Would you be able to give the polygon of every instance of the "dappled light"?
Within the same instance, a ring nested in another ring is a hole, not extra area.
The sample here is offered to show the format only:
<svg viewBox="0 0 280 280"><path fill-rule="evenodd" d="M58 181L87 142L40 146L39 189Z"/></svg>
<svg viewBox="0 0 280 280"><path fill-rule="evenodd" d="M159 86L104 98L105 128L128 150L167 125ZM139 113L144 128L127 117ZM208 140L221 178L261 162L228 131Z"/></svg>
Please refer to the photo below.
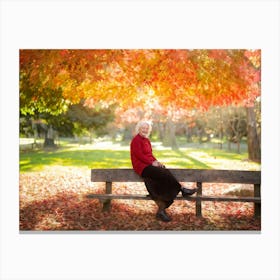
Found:
<svg viewBox="0 0 280 280"><path fill-rule="evenodd" d="M35 150L31 152L21 154L20 159L20 170L23 171L41 170L45 167L50 165L73 166L92 168L131 168L129 149L129 145L121 145L118 143L107 142L97 145L82 145L70 143L62 146L54 150ZM183 148L176 150L167 147L156 149L153 153L163 161L167 167L210 169L225 169L248 170L260 170L260 164L248 161L246 153L239 154L211 149Z"/></svg>

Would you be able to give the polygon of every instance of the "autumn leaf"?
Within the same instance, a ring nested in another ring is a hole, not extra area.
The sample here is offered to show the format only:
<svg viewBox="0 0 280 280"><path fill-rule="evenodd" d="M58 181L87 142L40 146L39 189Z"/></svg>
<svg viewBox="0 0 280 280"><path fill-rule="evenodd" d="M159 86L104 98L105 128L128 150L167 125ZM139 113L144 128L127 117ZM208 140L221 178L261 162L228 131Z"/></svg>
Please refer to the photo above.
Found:
<svg viewBox="0 0 280 280"><path fill-rule="evenodd" d="M19 188L20 200L20 230L48 231L73 230L113 231L118 230L128 231L151 230L193 231L198 230L206 231L213 230L261 230L261 220L254 218L254 208L253 203L227 202L202 202L203 217L195 217L195 203L190 201L176 201L166 210L172 218L172 222L166 223L156 220L155 215L157 208L154 202L149 200L113 200L111 212L103 212L101 203L95 199L88 199L87 195L91 193L104 193L105 187L103 183L91 183L88 169L72 167L50 166L41 171L24 173L20 174L20 184ZM130 193L141 194L148 194L143 183L113 183L113 193L120 194ZM222 184L207 184L203 184L203 194L208 195L225 195L233 190L230 185ZM249 186L235 185L235 189L241 189ZM187 185L191 187L192 182Z"/></svg>
<svg viewBox="0 0 280 280"><path fill-rule="evenodd" d="M92 99L94 104L98 99L111 105L113 101L125 110L139 106L139 92L145 99L149 99L149 94L152 90L159 105L164 108L170 106L191 109L196 108L207 109L211 106L241 104L251 105L251 101L260 95L260 50L184 50L180 49L162 50L152 49L140 50L44 50L20 50L20 88L21 108L22 112L48 109L43 104L49 104L51 99L56 95L64 100L64 104L79 103L83 98ZM35 96L43 102L31 102ZM54 115L59 108L52 107L51 111ZM51 97L44 93L52 92Z"/></svg>

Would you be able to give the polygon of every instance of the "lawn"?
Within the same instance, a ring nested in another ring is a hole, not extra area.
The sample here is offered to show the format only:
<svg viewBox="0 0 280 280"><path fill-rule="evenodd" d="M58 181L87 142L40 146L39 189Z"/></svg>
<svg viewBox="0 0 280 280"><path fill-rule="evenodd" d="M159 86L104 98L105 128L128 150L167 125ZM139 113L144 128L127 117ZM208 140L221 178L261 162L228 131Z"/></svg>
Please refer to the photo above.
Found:
<svg viewBox="0 0 280 280"><path fill-rule="evenodd" d="M24 151L20 153L20 172L40 171L49 166L71 166L89 168L131 168L129 149L129 145L124 146L110 142L101 142L90 145L88 144L82 145L70 143L65 143L57 149L53 150L44 150ZM247 170L260 170L260 164L248 161L246 151L240 154L223 150L207 148L200 148L186 147L176 150L164 147L159 143L154 142L153 147L154 155L168 167L173 168L210 169L224 169Z"/></svg>

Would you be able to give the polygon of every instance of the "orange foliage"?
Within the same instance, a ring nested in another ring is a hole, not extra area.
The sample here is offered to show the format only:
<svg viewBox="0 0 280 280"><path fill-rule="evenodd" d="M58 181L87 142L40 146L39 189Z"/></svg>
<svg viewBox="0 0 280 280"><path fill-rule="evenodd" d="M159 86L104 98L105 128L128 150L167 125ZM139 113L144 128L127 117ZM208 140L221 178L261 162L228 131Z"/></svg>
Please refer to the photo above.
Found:
<svg viewBox="0 0 280 280"><path fill-rule="evenodd" d="M224 106L230 104L239 104L251 106L256 97L260 95L260 50L170 50L158 49L108 50L20 50L20 74L25 77L24 82L28 81L28 86L22 86L21 90L28 88L34 91L34 95L43 94L45 89L61 90L63 97L71 103L76 103L83 99L88 99L87 104L91 106L100 101L110 104L115 103L123 110L140 107L147 108L147 101L152 99L159 109L170 107L187 109L198 108L207 110L212 105Z"/></svg>

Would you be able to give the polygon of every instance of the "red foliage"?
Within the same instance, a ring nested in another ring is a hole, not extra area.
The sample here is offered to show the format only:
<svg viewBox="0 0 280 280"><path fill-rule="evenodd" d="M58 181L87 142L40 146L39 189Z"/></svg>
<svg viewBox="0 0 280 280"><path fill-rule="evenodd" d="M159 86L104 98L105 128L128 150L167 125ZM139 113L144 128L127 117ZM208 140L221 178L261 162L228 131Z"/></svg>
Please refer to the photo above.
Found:
<svg viewBox="0 0 280 280"><path fill-rule="evenodd" d="M195 217L195 202L177 201L167 210L172 218L171 222L165 223L155 219L156 206L153 201L113 200L111 212L102 212L101 204L96 200L85 198L88 193L104 193L104 184L90 182L90 171L84 169L61 167L55 167L44 171L20 174L20 230L46 231L51 230L91 230L95 231L114 230L146 231L153 230L191 231L200 230L260 230L260 219L253 219L253 203L247 203L225 202L221 203L213 202L203 202L203 218ZM113 184L113 193L132 193L147 194L146 189L142 183ZM229 190L229 186L222 184L204 184L204 194L211 195L224 193Z"/></svg>
<svg viewBox="0 0 280 280"><path fill-rule="evenodd" d="M110 103L115 102L125 109L133 108L139 105L138 94L144 95L149 100L149 90L154 91L156 99L162 107L178 107L186 109L201 108L207 109L210 105L246 104L246 100L255 98L260 95L260 51L240 50L152 50L20 50L20 70L28 89L34 89L34 93L37 95L46 89L61 90L64 98L75 103L84 98L90 98L95 102L100 100ZM24 88L22 82L20 87Z"/></svg>

